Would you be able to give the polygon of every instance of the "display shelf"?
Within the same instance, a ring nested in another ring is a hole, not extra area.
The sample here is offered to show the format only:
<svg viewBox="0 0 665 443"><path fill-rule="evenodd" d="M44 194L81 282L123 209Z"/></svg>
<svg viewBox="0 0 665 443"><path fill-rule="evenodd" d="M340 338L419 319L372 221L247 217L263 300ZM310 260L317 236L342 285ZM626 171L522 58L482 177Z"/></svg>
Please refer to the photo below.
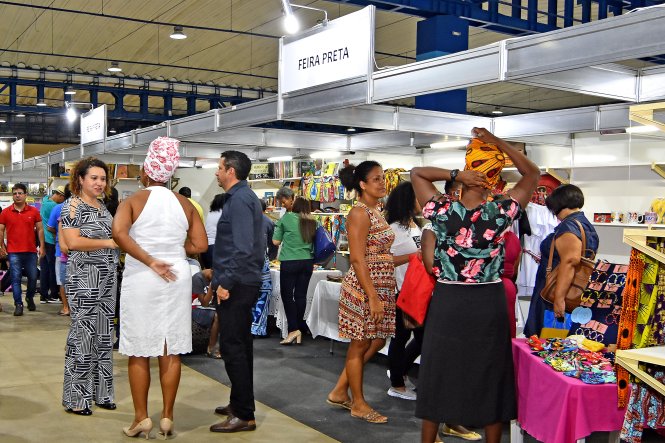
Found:
<svg viewBox="0 0 665 443"><path fill-rule="evenodd" d="M303 178L299 177L287 177L285 178L270 178L250 179L246 181L249 183L269 182L280 181L289 181L300 180Z"/></svg>
<svg viewBox="0 0 665 443"><path fill-rule="evenodd" d="M638 227L650 229L654 229L665 228L665 224L661 224L627 223L610 223L592 222L592 225L597 226L620 227L626 228L633 227Z"/></svg>
<svg viewBox="0 0 665 443"><path fill-rule="evenodd" d="M648 363L665 366L665 346L656 346L641 349L617 350L616 355L616 363L623 367L642 381L663 395L665 395L665 385L638 367L640 363ZM625 243L640 251L646 255L657 260L661 263L665 264L665 254L662 253L647 245L648 238L665 238L665 230L639 229L625 229L623 235Z"/></svg>
<svg viewBox="0 0 665 443"><path fill-rule="evenodd" d="M343 216L347 216L348 214L349 213L333 212L312 212L311 215L316 216L336 216L338 215Z"/></svg>
<svg viewBox="0 0 665 443"><path fill-rule="evenodd" d="M665 385L664 385L639 367L640 363L649 363L665 367L665 346L657 346L648 348L624 350L617 350L616 355L616 363L623 367L635 376L661 394L665 396Z"/></svg>

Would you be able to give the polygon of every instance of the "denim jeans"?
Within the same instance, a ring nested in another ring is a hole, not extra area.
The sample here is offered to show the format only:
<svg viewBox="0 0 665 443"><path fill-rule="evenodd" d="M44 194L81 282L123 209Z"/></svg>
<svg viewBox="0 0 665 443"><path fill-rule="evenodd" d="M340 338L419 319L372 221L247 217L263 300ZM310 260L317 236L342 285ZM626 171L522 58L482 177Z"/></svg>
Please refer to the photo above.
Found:
<svg viewBox="0 0 665 443"><path fill-rule="evenodd" d="M37 253L27 252L9 253L9 264L11 276L13 294L15 305L23 305L22 296L21 281L24 271L28 279L26 299L33 299L36 289L36 284L38 276L37 259Z"/></svg>
<svg viewBox="0 0 665 443"><path fill-rule="evenodd" d="M40 292L42 299L59 298L58 287L55 270L55 244L45 243L46 254L40 261Z"/></svg>

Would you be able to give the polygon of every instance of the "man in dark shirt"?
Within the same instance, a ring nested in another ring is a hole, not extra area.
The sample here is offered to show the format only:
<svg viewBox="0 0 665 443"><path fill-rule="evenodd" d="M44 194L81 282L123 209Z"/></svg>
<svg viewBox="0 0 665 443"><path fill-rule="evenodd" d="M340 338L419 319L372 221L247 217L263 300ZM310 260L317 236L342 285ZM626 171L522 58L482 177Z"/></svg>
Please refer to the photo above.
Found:
<svg viewBox="0 0 665 443"><path fill-rule="evenodd" d="M236 151L225 151L221 156L216 176L219 184L229 196L218 224L213 257L213 274L212 287L216 293L220 330L220 349L231 384L230 404L216 408L215 412L227 416L227 421L210 426L211 432L234 432L255 430L256 426L254 413L255 409L253 389L253 345L251 333L252 317L252 307L258 298L266 248L262 211L259 199L249 187L246 180L251 168L251 161L244 153Z"/></svg>

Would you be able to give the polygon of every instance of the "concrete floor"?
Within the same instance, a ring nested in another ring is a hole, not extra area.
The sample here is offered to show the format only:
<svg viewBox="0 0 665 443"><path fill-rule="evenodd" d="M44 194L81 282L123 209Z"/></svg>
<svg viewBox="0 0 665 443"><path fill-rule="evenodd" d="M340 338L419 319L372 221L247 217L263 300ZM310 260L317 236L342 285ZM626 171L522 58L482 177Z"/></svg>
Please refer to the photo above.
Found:
<svg viewBox="0 0 665 443"><path fill-rule="evenodd" d="M65 413L61 403L65 339L69 326L69 319L56 315L61 305L37 304L37 312L25 312L24 317L13 317L13 299L8 292L0 300L4 311L0 315L0 443L46 442L111 442L128 441L120 430L131 423L133 416L132 402L128 383L126 358L114 352L114 370L117 410L108 411L97 408L89 418ZM227 441L232 442L334 442L331 438L261 403L257 403L257 431L225 435L209 433L209 425L221 421L213 412L215 407L228 402L230 388L184 365L175 411L175 428L178 441L189 442ZM157 427L153 429L152 438L156 436L161 407L161 392L158 382L158 372L154 361L152 375L152 387L149 398L150 415Z"/></svg>

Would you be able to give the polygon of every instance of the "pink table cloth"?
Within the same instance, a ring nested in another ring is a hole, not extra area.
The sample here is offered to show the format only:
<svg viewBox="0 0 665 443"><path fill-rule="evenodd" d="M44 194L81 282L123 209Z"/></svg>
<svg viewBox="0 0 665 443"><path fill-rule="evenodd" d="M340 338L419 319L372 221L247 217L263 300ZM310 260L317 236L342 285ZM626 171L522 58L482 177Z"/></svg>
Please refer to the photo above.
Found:
<svg viewBox="0 0 665 443"><path fill-rule="evenodd" d="M515 369L518 409L518 421L522 429L535 438L546 443L573 443L597 431L620 431L626 410L617 408L617 384L589 385L555 371L538 357L533 355L525 339L513 339L512 346Z"/></svg>

